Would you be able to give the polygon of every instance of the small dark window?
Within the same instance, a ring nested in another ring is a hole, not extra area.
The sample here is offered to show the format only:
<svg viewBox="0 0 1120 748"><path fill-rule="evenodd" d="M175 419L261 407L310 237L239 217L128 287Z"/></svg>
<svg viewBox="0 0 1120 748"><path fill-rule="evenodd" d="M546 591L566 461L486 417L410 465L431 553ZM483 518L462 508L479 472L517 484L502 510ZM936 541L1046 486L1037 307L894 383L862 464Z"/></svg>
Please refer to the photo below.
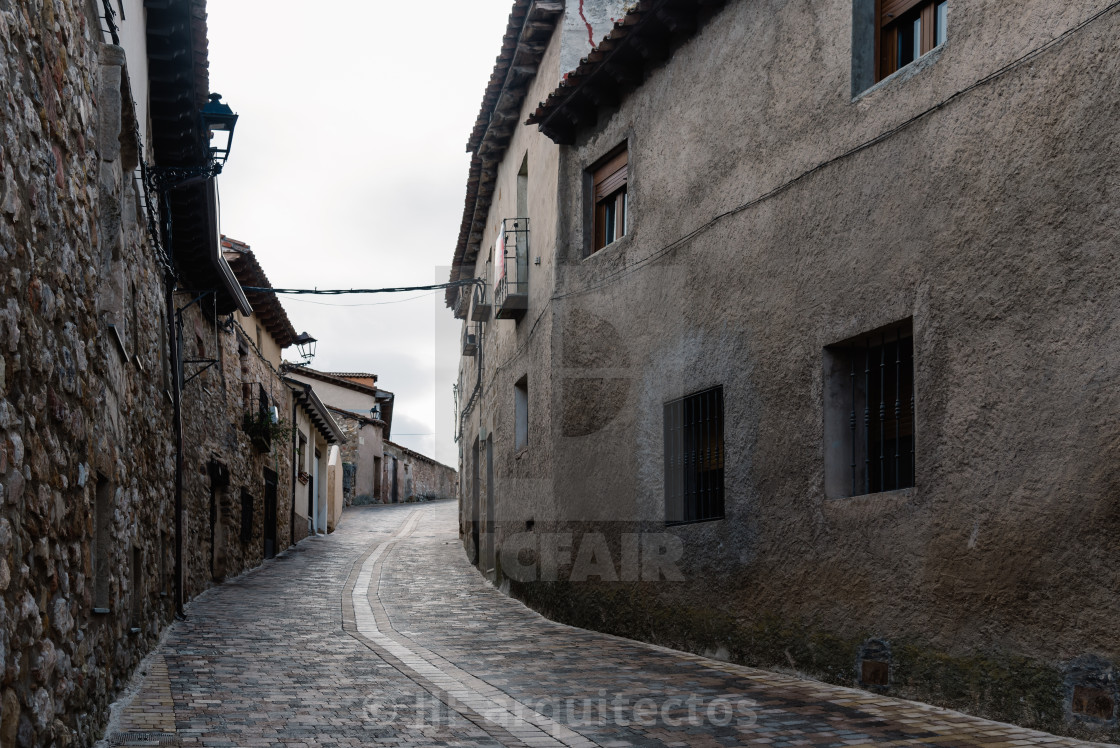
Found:
<svg viewBox="0 0 1120 748"><path fill-rule="evenodd" d="M142 552L140 547L134 545L131 550L130 585L130 617L132 629L140 628L143 620L143 595L142 590L144 582L143 577Z"/></svg>
<svg viewBox="0 0 1120 748"><path fill-rule="evenodd" d="M252 495L247 491L241 488L240 495L241 508L240 521L240 540L243 545L248 545L252 539L254 507Z"/></svg>
<svg viewBox="0 0 1120 748"><path fill-rule="evenodd" d="M515 448L519 450L528 446L528 388L527 375L516 382L514 391L515 401Z"/></svg>
<svg viewBox="0 0 1120 748"><path fill-rule="evenodd" d="M826 349L825 426L826 496L835 498L908 488L915 485L914 366L912 323L906 321Z"/></svg>
<svg viewBox="0 0 1120 748"><path fill-rule="evenodd" d="M627 228L627 219L628 153L624 145L621 150L617 151L591 170L592 177L594 213L593 218L591 252L597 251L625 235Z"/></svg>
<svg viewBox="0 0 1120 748"><path fill-rule="evenodd" d="M724 459L723 388L719 386L664 404L664 444L666 523L675 524L720 519L724 518Z"/></svg>

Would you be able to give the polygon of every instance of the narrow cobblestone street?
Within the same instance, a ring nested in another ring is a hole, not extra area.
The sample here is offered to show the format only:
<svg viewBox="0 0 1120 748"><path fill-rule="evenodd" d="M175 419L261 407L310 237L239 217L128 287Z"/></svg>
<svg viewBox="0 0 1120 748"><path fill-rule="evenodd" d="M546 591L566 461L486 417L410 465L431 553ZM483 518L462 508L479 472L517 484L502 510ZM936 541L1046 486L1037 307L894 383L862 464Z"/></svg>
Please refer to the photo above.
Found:
<svg viewBox="0 0 1120 748"><path fill-rule="evenodd" d="M489 586L467 562L456 535L456 504L441 503L349 509L339 530L329 537L312 538L255 571L208 592L188 607L189 620L176 624L162 647L149 661L143 683L111 728L110 745L256 746L463 745L591 746L596 745L770 745L1067 746L1088 744L973 718L954 712L733 665L551 623Z"/></svg>

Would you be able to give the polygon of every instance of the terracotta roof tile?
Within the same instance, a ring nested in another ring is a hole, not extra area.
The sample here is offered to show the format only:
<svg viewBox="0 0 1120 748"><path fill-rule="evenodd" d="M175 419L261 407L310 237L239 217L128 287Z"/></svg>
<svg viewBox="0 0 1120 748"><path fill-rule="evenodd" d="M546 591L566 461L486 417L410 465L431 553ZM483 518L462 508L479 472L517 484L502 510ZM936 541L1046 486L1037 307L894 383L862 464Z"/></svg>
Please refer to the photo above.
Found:
<svg viewBox="0 0 1120 748"><path fill-rule="evenodd" d="M725 0L641 0L620 20L589 55L581 60L580 65L565 76L557 87L527 120L525 124L537 124L541 132L558 144L570 144L581 124L595 119L587 113L594 112L602 99L620 99L631 90L641 85L652 61L668 57L672 49L693 36L708 18L721 8Z"/></svg>

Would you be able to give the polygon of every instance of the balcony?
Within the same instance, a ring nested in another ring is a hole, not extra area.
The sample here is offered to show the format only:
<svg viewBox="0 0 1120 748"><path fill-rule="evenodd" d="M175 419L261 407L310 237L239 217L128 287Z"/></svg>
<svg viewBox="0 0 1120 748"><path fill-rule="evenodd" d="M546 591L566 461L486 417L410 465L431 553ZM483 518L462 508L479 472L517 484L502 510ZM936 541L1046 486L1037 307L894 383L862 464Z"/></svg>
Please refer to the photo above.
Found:
<svg viewBox="0 0 1120 748"><path fill-rule="evenodd" d="M487 285L474 285L472 296L472 302L470 320L477 322L482 322L489 321L492 309L492 301L488 283Z"/></svg>
<svg viewBox="0 0 1120 748"><path fill-rule="evenodd" d="M529 218L503 219L496 256L502 258L502 264L498 266L494 297L495 315L496 319L521 319L526 313L528 306L528 288Z"/></svg>
<svg viewBox="0 0 1120 748"><path fill-rule="evenodd" d="M264 454L271 451L273 431L275 427L269 407L268 395L262 384L258 383L258 394L256 398L256 407L248 409L243 416L243 429L249 437L252 445L259 453Z"/></svg>
<svg viewBox="0 0 1120 748"><path fill-rule="evenodd" d="M478 350L477 335L468 331L464 333L462 348L462 352L463 356L477 356Z"/></svg>

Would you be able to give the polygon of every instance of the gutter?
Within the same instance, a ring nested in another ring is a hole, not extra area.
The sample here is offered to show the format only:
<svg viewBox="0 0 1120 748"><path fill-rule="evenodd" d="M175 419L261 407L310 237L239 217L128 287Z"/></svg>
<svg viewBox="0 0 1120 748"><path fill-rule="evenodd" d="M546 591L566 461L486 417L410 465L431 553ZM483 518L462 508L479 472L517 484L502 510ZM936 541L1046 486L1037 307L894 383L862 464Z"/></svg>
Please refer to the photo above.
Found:
<svg viewBox="0 0 1120 748"><path fill-rule="evenodd" d="M288 377L283 377L283 381L292 390L295 401L302 405L316 428L329 444L341 444L347 441L346 435L334 420L328 409L317 396L311 385L299 381Z"/></svg>
<svg viewBox="0 0 1120 748"><path fill-rule="evenodd" d="M206 198L208 219L208 226L213 228L213 232L209 239L210 244L208 253L212 264L221 282L222 289L233 301L242 315L247 317L253 314L253 309L234 273L224 256L219 225L219 210L216 178L212 178L208 181Z"/></svg>

